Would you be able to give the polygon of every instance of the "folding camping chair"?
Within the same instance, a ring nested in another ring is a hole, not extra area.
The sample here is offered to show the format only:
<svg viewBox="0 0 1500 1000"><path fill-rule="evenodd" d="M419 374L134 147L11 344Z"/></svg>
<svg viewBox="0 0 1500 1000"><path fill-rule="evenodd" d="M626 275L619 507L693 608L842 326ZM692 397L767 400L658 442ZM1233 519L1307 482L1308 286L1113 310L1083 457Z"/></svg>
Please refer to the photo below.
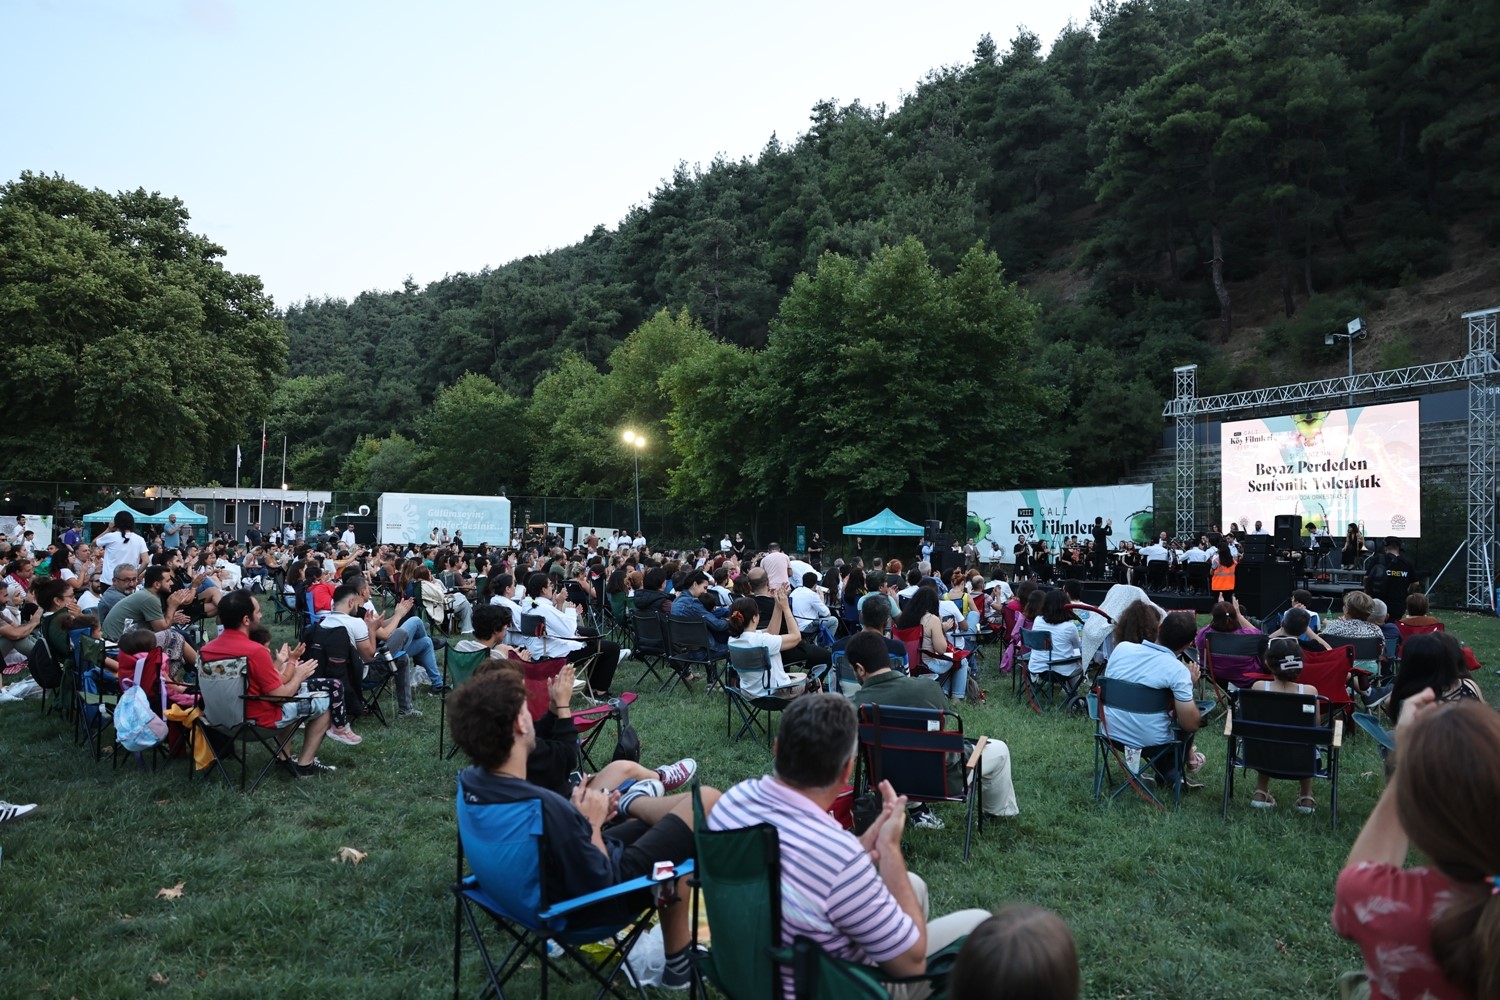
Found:
<svg viewBox="0 0 1500 1000"><path fill-rule="evenodd" d="M977 772L988 737L981 737L972 748L964 740L962 720L956 713L941 710L865 704L859 704L859 729L860 767L864 780L855 780L856 790L874 787L888 779L896 792L914 802L964 802L967 806L963 858L968 861L976 816L981 834L984 824L982 783Z"/></svg>
<svg viewBox="0 0 1500 1000"><path fill-rule="evenodd" d="M439 741L438 754L439 758L451 758L457 749L457 744L447 750L446 755L444 750L446 730L446 695L455 688L470 679L481 664L490 657L490 650L486 648L471 652L452 651L445 659L442 667L444 690L439 700Z"/></svg>
<svg viewBox="0 0 1500 1000"><path fill-rule="evenodd" d="M706 691L721 683L719 676L719 666L727 661L727 654L714 651L706 622L700 618L689 618L672 615L663 619L669 650L667 660L674 673L665 690L669 690L679 683L685 683L693 668L701 665L706 671Z"/></svg>
<svg viewBox="0 0 1500 1000"><path fill-rule="evenodd" d="M287 747L309 716L301 714L277 727L262 727L250 719L246 710L248 701L265 701L279 706L290 701L311 703L317 696L295 696L288 698L248 694L249 669L247 656L228 659L199 662L199 689L202 713L196 721L196 733L208 742L214 763L226 784L232 780L224 762L226 755L240 764L240 788L244 792L248 766L249 744L252 739L268 752L269 758L247 790L251 794L274 766L279 763L291 773L295 773L293 760L287 753Z"/></svg>
<svg viewBox="0 0 1500 1000"><path fill-rule="evenodd" d="M1319 704L1319 696L1265 691L1246 690L1241 692L1236 704L1226 717L1225 733L1228 743L1221 815L1227 820L1236 767L1257 771L1274 778L1296 780L1310 777L1330 781L1330 829L1337 827L1339 759L1344 722L1336 714L1324 725L1314 723Z"/></svg>
<svg viewBox="0 0 1500 1000"><path fill-rule="evenodd" d="M1098 678L1088 701L1090 715L1095 723L1094 741L1095 763L1093 797L1097 801L1103 797L1106 783L1110 783L1109 800L1113 801L1129 788L1160 809L1168 808L1157 793L1160 778L1170 777L1173 808L1180 807L1187 766L1187 741L1174 723L1169 726L1171 737L1167 743L1149 747L1136 746L1123 740L1118 730L1110 731L1110 714L1122 712L1167 717L1175 704L1172 690L1109 678L1107 674ZM1122 780L1116 784L1110 770L1111 758L1121 767ZM1147 779L1148 768L1156 776Z"/></svg>
<svg viewBox="0 0 1500 1000"><path fill-rule="evenodd" d="M877 967L850 962L827 954L815 942L799 935L788 949L783 940L779 833L774 825L764 823L737 829L712 831L707 828L698 783L693 783L696 868L690 880L694 894L692 938L699 939L700 914L707 916L709 928L729 928L706 947L689 949L697 974L730 1000L771 1000L785 995L783 977L791 978L796 996L856 1000L887 1000L891 985L914 984L941 985L962 943L962 939L928 959L928 974L904 979L889 976ZM705 995L699 982L696 995Z"/></svg>
<svg viewBox="0 0 1500 1000"><path fill-rule="evenodd" d="M1356 669L1354 665L1354 647L1347 645L1340 645L1327 650L1304 650L1302 672L1299 677L1300 682L1314 687L1320 697L1325 699L1334 717L1349 717L1353 710L1353 700L1350 690L1350 678Z"/></svg>
<svg viewBox="0 0 1500 1000"><path fill-rule="evenodd" d="M1079 692L1087 677L1081 654L1059 659L1053 659L1053 647L1050 631L1034 629L1022 629L1022 641L1031 654L1025 666L1026 674L1020 681L1034 711L1039 714L1042 710L1037 691L1037 684L1045 684L1047 689L1048 708L1056 706L1058 687L1062 688L1065 705L1071 710L1086 710L1086 703ZM1077 674L1067 675L1055 670L1056 665L1066 666L1075 664L1080 668ZM1039 654L1045 654L1044 670L1035 670Z"/></svg>
<svg viewBox="0 0 1500 1000"><path fill-rule="evenodd" d="M86 635L81 638L79 660L74 685L76 702L75 743L92 742L95 762L103 759L103 731L112 724L112 714L119 698L118 682L107 675L105 669L106 641Z"/></svg>
<svg viewBox="0 0 1500 1000"><path fill-rule="evenodd" d="M633 635L633 657L641 662L645 668L637 679L636 686L642 686L648 676L659 682L658 693L665 691L674 683L673 678L663 678L658 671L665 663L670 651L661 617L654 612L637 613L630 618Z"/></svg>
<svg viewBox="0 0 1500 1000"><path fill-rule="evenodd" d="M968 670L967 661L973 650L952 649L944 653L939 653L925 646L925 630L919 626L908 628L897 628L893 625L891 631L892 638L906 646L908 670L909 675L914 677L928 675L936 676L946 696L952 697L958 670ZM940 676L925 663L926 657L951 663L951 668Z"/></svg>
<svg viewBox="0 0 1500 1000"><path fill-rule="evenodd" d="M1214 655L1225 656L1253 657L1259 662L1263 662L1265 650L1269 642L1269 636L1265 634L1248 634L1221 632L1210 629L1205 634L1205 647L1201 655L1201 665L1200 679L1205 680L1213 690L1217 703L1230 706L1236 692L1230 692L1227 682L1221 682L1213 668ZM1250 683L1273 679L1269 673L1260 672L1249 676Z"/></svg>
<svg viewBox="0 0 1500 1000"><path fill-rule="evenodd" d="M1393 730L1387 730L1377 716L1371 713L1363 712L1354 712L1351 720L1363 731L1377 742L1382 760L1386 758L1389 753L1395 749L1395 735Z"/></svg>
<svg viewBox="0 0 1500 1000"><path fill-rule="evenodd" d="M466 927L477 948L488 982L482 996L505 997L505 985L526 965L534 961L540 968L540 997L547 998L552 973L568 978L558 964L566 957L600 986L595 996L629 997L616 980L625 968L625 958L653 918L655 906L630 899L631 894L655 891L658 897L674 888L676 879L660 882L644 876L576 899L549 902L542 857L544 831L540 798L500 804L484 804L467 802L460 775L457 798L457 877L452 887L455 897L453 988L456 999L461 991L462 928ZM487 915L509 944L499 961L493 959L480 923ZM602 960L582 951L582 947L608 940L610 948ZM693 859L659 859L673 862L677 876L693 873ZM563 950L556 959L549 953L549 942ZM466 858L472 874L462 873ZM629 909L634 917L618 917Z"/></svg>
<svg viewBox="0 0 1500 1000"><path fill-rule="evenodd" d="M530 614L522 614L518 629L523 636L540 640L542 645L542 653L540 658L534 662L546 662L559 658L549 652L548 645L549 640L579 642L587 644L591 641L597 642L593 637L577 635L563 636L552 635L548 632L546 619L540 615ZM572 662L578 679L586 683L591 669L599 654L597 650L592 654Z"/></svg>
<svg viewBox="0 0 1500 1000"><path fill-rule="evenodd" d="M779 695L781 691L793 691L804 686L802 681L776 688L771 685L771 663L768 651L762 647L745 648L730 646L726 678L723 685L726 693L726 735L735 743L748 732L759 731L765 735L768 751L772 744L770 719L791 704L791 697ZM742 682L745 676L761 676L760 694L753 694L746 690ZM733 710L738 710L741 722L739 730L733 731Z"/></svg>

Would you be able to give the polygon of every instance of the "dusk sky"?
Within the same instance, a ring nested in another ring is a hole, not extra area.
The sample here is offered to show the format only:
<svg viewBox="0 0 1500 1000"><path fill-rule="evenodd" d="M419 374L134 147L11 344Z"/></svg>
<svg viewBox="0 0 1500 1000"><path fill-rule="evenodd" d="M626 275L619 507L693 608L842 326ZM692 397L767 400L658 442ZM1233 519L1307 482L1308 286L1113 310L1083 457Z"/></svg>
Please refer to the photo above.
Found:
<svg viewBox="0 0 1500 1000"><path fill-rule="evenodd" d="M278 304L398 287L409 274L420 284L577 242L597 224L614 227L633 205L645 203L679 162L707 166L716 155L754 158L774 132L787 144L805 131L815 101L896 105L930 69L969 62L975 42L988 31L1003 51L1022 24L1050 43L1070 19L1083 25L1090 5L1082 0L1001 2L814 4L775 0L748 8L694 3L604 4L314 2L14 0L6 5L4 59L0 61L0 178L11 181L24 170L51 173L112 192L140 187L180 197L192 215L191 227L225 246L230 269L260 275Z"/></svg>

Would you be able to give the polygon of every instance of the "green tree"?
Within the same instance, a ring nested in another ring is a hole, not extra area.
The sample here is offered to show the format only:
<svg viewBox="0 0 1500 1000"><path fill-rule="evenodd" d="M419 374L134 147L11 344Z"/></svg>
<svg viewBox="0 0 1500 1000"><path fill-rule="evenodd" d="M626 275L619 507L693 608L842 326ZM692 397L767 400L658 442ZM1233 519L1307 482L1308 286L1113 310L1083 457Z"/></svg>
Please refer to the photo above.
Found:
<svg viewBox="0 0 1500 1000"><path fill-rule="evenodd" d="M194 481L208 463L218 461L263 416L286 361L286 334L257 277L229 272L221 265L224 249L188 229L189 214L180 200L141 190L111 195L52 176L27 173L0 188L0 341L6 345L8 363L0 377L0 418L8 428L27 428L28 447L5 449L0 458L0 478L121 480L143 482Z"/></svg>
<svg viewBox="0 0 1500 1000"><path fill-rule="evenodd" d="M525 434L526 403L498 387L488 377L468 372L440 391L431 407L417 419L427 464L419 477L419 486L430 491L488 495L498 493L502 487L518 487L526 481L528 440Z"/></svg>

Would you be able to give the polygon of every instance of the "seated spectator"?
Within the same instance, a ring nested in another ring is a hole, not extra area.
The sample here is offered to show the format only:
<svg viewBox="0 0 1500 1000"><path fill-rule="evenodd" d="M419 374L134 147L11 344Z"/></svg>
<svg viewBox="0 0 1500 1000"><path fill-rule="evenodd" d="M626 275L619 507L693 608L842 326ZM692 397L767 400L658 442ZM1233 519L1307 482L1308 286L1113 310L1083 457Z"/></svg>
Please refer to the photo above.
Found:
<svg viewBox="0 0 1500 1000"><path fill-rule="evenodd" d="M1208 633L1213 632L1242 635L1257 635L1262 634L1242 614L1236 597L1231 596L1230 600L1217 602L1212 609L1210 623L1198 632L1194 644L1202 661L1207 662ZM1219 654L1212 657L1212 674L1215 681L1221 685L1232 686L1236 688L1248 686L1254 682L1254 676L1262 672L1262 663L1254 656L1240 656Z"/></svg>
<svg viewBox="0 0 1500 1000"><path fill-rule="evenodd" d="M746 649L765 648L770 664L769 686L765 674L754 672L740 675L740 688L753 698L772 693L785 697L792 697L802 692L793 686L807 681L806 673L788 673L784 666L783 653L798 647L801 641L799 633L780 631L783 619L791 614L787 595L783 592L775 594L771 618L765 630L760 630L760 606L754 598L739 598L731 606L728 623L729 647Z"/></svg>
<svg viewBox="0 0 1500 1000"><path fill-rule="evenodd" d="M510 610L506 606L490 603L474 608L472 637L460 640L453 648L454 652L469 653L487 649L491 659L505 660L530 661L532 656L527 648L510 645L502 641L513 626Z"/></svg>
<svg viewBox="0 0 1500 1000"><path fill-rule="evenodd" d="M948 979L946 996L952 1000L985 1000L996 997L1023 997L1029 1000L1078 1000L1081 988L1081 976L1075 939L1067 924L1053 911L1025 904L1012 904L995 913L970 932L961 948Z"/></svg>
<svg viewBox="0 0 1500 1000"><path fill-rule="evenodd" d="M657 860L682 861L695 855L691 796L653 797L638 782L615 802L607 790L579 785L568 798L528 781L528 762L536 741L536 729L528 709L524 682L514 670L500 669L481 675L454 690L447 703L452 738L473 763L460 774L460 789L465 802L472 805L514 803L540 799L542 816L542 907L651 874ZM690 896L685 877L679 880L676 898L660 911L666 962L662 985L679 990L690 986ZM611 900L576 916L577 920L629 920L651 903L655 895L648 891L624 900ZM720 795L706 786L701 791L704 808L711 819ZM483 845L468 844L471 853Z"/></svg>
<svg viewBox="0 0 1500 1000"><path fill-rule="evenodd" d="M1201 711L1192 694L1200 675L1197 663L1185 665L1178 656L1194 642L1195 615L1177 611L1160 620L1155 638L1150 638L1150 618L1138 615L1122 616L1121 621L1133 623L1122 630L1117 626L1117 638L1104 673L1105 678L1171 690L1174 703L1172 711L1159 713L1138 713L1119 710L1107 711L1110 737L1125 746L1141 748L1144 760L1176 741L1182 741L1191 772L1202 768L1204 757L1193 749L1192 740L1201 723ZM1158 776L1164 784L1174 784L1176 776L1169 768L1158 768ZM1186 787L1199 788L1202 784L1191 778L1185 780ZM1130 635L1141 637L1141 641L1130 641Z"/></svg>
<svg viewBox="0 0 1500 1000"><path fill-rule="evenodd" d="M810 642L815 642L821 631L826 628L831 634L837 625L837 618L833 616L818 591L819 575L814 572L805 572L800 579L800 584L790 594L789 602L798 631Z"/></svg>
<svg viewBox="0 0 1500 1000"><path fill-rule="evenodd" d="M709 596L709 576L701 570L693 570L684 579L684 589L670 605L670 612L673 617L687 618L703 621L707 627L710 650L713 654L722 655L727 654L727 641L730 634L727 608L716 608L711 610L705 606L704 599Z"/></svg>
<svg viewBox="0 0 1500 1000"><path fill-rule="evenodd" d="M1289 637L1310 648L1330 649L1329 644L1311 628L1311 614L1304 608L1293 606L1282 617L1279 627L1268 635L1272 638Z"/></svg>
<svg viewBox="0 0 1500 1000"><path fill-rule="evenodd" d="M878 966L891 976L906 977L925 973L928 956L958 940L990 916L984 910L963 910L929 922L926 883L909 872L900 846L908 802L883 781L881 812L860 837L842 829L828 812L850 781L857 757L857 715L852 703L835 694L817 694L798 699L786 708L779 723L772 774L738 783L721 797L707 824L714 830L738 829L768 823L778 828L782 891L783 905L781 945L790 947L796 935L807 936L837 958ZM782 994L790 1000L796 996L789 968L782 967Z"/></svg>
<svg viewBox="0 0 1500 1000"><path fill-rule="evenodd" d="M1326 638L1378 638L1383 640L1383 633L1379 626L1369 621L1374 609L1373 599L1363 591L1349 591L1344 594L1342 617L1324 623L1319 633ZM1379 670L1379 658L1375 659L1356 660L1357 667L1372 674ZM1368 678L1360 677L1359 684L1362 689L1368 688Z"/></svg>
<svg viewBox="0 0 1500 1000"><path fill-rule="evenodd" d="M331 610L334 592L337 586L326 578L323 564L319 561L311 561L303 568L304 591L311 596L313 613L318 614L326 613Z"/></svg>
<svg viewBox="0 0 1500 1000"><path fill-rule="evenodd" d="M1399 718L1401 703L1429 689L1439 702L1470 700L1485 701L1478 686L1470 677L1461 645L1456 638L1443 631L1410 636L1404 643L1387 710L1392 718Z"/></svg>
<svg viewBox="0 0 1500 1000"><path fill-rule="evenodd" d="M918 587L894 623L894 629L921 629L920 652L923 665L943 683L952 674L952 698L962 701L967 691L968 669L955 669L955 647L949 642L947 634L948 629L939 614L941 608L937 590L925 584Z"/></svg>
<svg viewBox="0 0 1500 1000"><path fill-rule="evenodd" d="M637 614L655 614L668 609L660 606L665 602L671 602L665 588L670 576L661 566L653 566L645 572L642 585L635 590L633 599Z"/></svg>
<svg viewBox="0 0 1500 1000"><path fill-rule="evenodd" d="M565 797L571 795L573 786L580 777L586 787L625 792L638 782L641 786L637 793L658 797L687 783L697 772L697 762L687 758L654 770L629 760L612 760L592 776L581 773L578 734L570 708L571 696L582 684L571 665L565 665L548 682L549 709L541 718L534 719L535 745L527 759L527 781ZM524 661L492 657L475 669L475 678L506 669L524 676Z"/></svg>
<svg viewBox="0 0 1500 1000"><path fill-rule="evenodd" d="M141 570L135 563L122 563L115 566L112 572L110 588L102 594L94 612L102 621L106 620L116 603L135 592Z"/></svg>
<svg viewBox="0 0 1500 1000"><path fill-rule="evenodd" d="M892 615L888 602L881 600L872 600L862 604L859 610L859 614L862 631L854 634L873 634L881 639L889 655L905 662L907 651L904 644L887 636ZM852 636L836 641L831 649L836 653L845 649Z"/></svg>
<svg viewBox="0 0 1500 1000"><path fill-rule="evenodd" d="M1400 623L1410 629L1433 629L1441 624L1438 619L1430 615L1429 601L1426 595L1420 592L1414 592L1407 595L1405 601L1405 614Z"/></svg>
<svg viewBox="0 0 1500 1000"><path fill-rule="evenodd" d="M235 591L224 596L219 605L219 618L223 629L217 638L205 645L200 654L205 662L245 657L248 662L247 694L289 698L314 691L314 685L336 685L338 681L314 680L313 675L318 665L315 660L292 661L290 649L284 644L274 661L266 646L250 638L250 630L261 624L261 612L258 602L246 591ZM298 777L318 776L336 771L336 767L322 763L315 755L330 725L331 693L318 693L312 698L287 701L283 705L257 700L246 700L245 705L246 718L263 727L278 728L289 724L301 715L310 715L312 719L304 726L302 749L291 765Z"/></svg>
<svg viewBox="0 0 1500 1000"><path fill-rule="evenodd" d="M923 678L914 678L891 670L889 653L881 637L872 632L863 631L851 637L845 653L861 687L851 698L855 704L873 704L947 710L947 700L938 686ZM991 737L986 743L979 770L983 788L984 812L991 816L1015 816L1019 811L1011 775L1010 748L1002 741ZM956 793L963 789L966 756L952 756L948 762L948 786ZM916 825L943 825L925 822L919 818Z"/></svg>
<svg viewBox="0 0 1500 1000"><path fill-rule="evenodd" d="M131 627L147 628L156 633L176 625L186 625L189 617L180 610L193 599L193 592L189 588L174 589L174 581L166 567L153 565L145 570L143 587L116 602L104 620L105 638L116 640Z"/></svg>
<svg viewBox="0 0 1500 1000"><path fill-rule="evenodd" d="M1336 884L1332 921L1334 932L1360 946L1371 998L1417 997L1447 998L1500 996L1500 839L1494 836L1493 814L1500 805L1500 715L1482 705L1437 703L1431 691L1422 691L1404 701L1397 726L1393 773L1354 844ZM1420 867L1404 867L1412 847L1428 861Z"/></svg>
<svg viewBox="0 0 1500 1000"><path fill-rule="evenodd" d="M548 573L532 573L527 582L527 596L522 604L523 613L544 618L546 637L526 636L523 641L535 660L563 655L572 663L593 658L588 677L592 696L601 700L609 697L609 689L619 663L630 656L631 651L611 641L602 639L593 629L578 627L580 608L576 605L566 605L566 590L555 590L553 579Z"/></svg>
<svg viewBox="0 0 1500 1000"><path fill-rule="evenodd" d="M1273 680L1255 682L1250 690L1306 695L1317 695L1316 688L1298 682L1303 668L1302 646L1296 637L1281 636L1269 640L1264 656L1264 669L1273 675ZM1258 808L1275 808L1276 802L1269 792L1270 775L1258 772L1256 788L1253 792L1251 806ZM1297 811L1306 814L1312 813L1317 805L1312 795L1312 778L1300 778L1300 795L1296 802ZM1314 719L1314 724L1322 725L1322 714L1320 709Z"/></svg>
<svg viewBox="0 0 1500 1000"><path fill-rule="evenodd" d="M1311 592L1304 589L1293 590L1290 600L1290 606L1308 611L1310 618L1310 626L1314 632L1320 632L1322 623L1321 616L1310 608L1313 598Z"/></svg>
<svg viewBox="0 0 1500 1000"><path fill-rule="evenodd" d="M1080 656L1082 651L1079 617L1068 607L1070 600L1068 594L1060 588L1047 591L1037 591L1043 594L1040 613L1028 628L1048 633L1051 637L1052 649L1050 659L1046 653L1032 652L1029 663L1029 669L1033 676L1051 672L1070 679L1085 670Z"/></svg>
<svg viewBox="0 0 1500 1000"><path fill-rule="evenodd" d="M777 619L775 613L775 598L769 585L769 576L763 568L755 567L745 574L751 597L757 602L762 627L774 635L792 634L797 640L795 647L785 651L782 658L785 663L804 668L815 676L821 676L832 663L832 655L829 649L804 640L790 608L789 599L785 612ZM776 626L771 624L772 620L780 621Z"/></svg>

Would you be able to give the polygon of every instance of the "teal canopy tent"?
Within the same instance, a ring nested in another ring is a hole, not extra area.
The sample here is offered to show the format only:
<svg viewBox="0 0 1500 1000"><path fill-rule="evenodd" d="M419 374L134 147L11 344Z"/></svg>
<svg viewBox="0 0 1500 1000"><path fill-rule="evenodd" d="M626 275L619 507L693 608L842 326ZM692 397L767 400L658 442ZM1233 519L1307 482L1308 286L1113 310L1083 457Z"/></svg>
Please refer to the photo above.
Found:
<svg viewBox="0 0 1500 1000"><path fill-rule="evenodd" d="M151 515L137 515L137 523L165 524L168 520L169 516L175 514L179 524L197 525L208 523L208 517L194 511L179 500L175 502L166 509Z"/></svg>
<svg viewBox="0 0 1500 1000"><path fill-rule="evenodd" d="M886 507L877 515L852 525L846 525L843 529L843 534L853 536L923 536L924 528L917 524L907 521Z"/></svg>
<svg viewBox="0 0 1500 1000"><path fill-rule="evenodd" d="M137 524L142 523L146 520L146 516L130 507L118 499L103 509L83 516L82 521L92 523L111 523L119 512L123 511L132 514Z"/></svg>

